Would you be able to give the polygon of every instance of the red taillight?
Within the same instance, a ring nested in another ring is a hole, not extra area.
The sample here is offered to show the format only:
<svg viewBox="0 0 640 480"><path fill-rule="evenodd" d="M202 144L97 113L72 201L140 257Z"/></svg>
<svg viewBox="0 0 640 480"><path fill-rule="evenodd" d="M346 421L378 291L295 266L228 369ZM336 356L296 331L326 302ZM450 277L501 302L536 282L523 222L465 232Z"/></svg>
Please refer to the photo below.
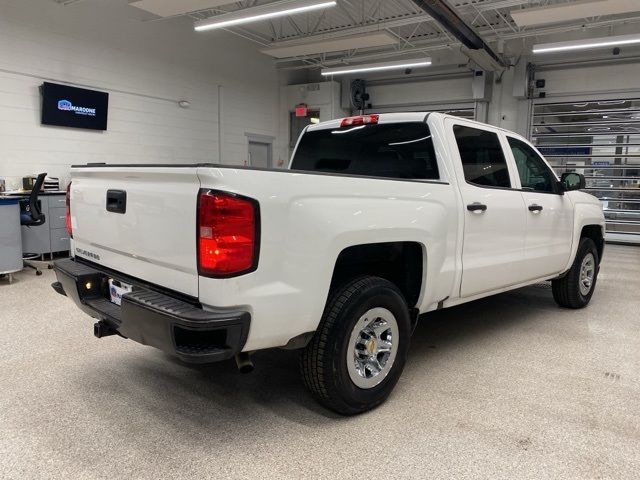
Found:
<svg viewBox="0 0 640 480"><path fill-rule="evenodd" d="M370 115L358 116L344 118L341 122L340 127L344 127L365 125L372 124L378 124L379 119L379 115L375 114Z"/></svg>
<svg viewBox="0 0 640 480"><path fill-rule="evenodd" d="M200 275L217 277L236 275L254 270L257 265L257 234L258 208L257 203L253 200L227 193L201 189L198 200L198 224L197 228L198 242L198 267Z"/></svg>
<svg viewBox="0 0 640 480"><path fill-rule="evenodd" d="M66 199L65 206L66 204L65 223L66 229L70 237L73 238L73 231L71 219L70 206L70 195L71 181L67 187L66 195Z"/></svg>

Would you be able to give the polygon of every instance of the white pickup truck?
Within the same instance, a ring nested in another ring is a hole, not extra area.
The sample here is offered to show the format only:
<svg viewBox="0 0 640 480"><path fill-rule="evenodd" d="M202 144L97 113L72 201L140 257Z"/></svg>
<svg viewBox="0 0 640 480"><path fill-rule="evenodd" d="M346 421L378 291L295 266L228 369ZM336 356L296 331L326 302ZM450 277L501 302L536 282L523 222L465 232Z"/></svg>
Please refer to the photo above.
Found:
<svg viewBox="0 0 640 480"><path fill-rule="evenodd" d="M419 315L550 279L555 302L564 307L583 308L592 297L603 252L604 217L598 199L577 190L584 187L584 176L568 172L560 181L538 151L521 136L492 126L437 113L406 113L357 116L308 126L301 135L287 171L207 164L189 165L115 165L93 164L73 167L68 199L67 227L72 237L72 258L55 262L56 290L72 299L82 310L98 320L93 329L97 337L115 334L164 350L188 362L211 362L235 357L241 369L251 369L250 352L275 347L302 349L300 365L304 383L323 405L345 415L369 410L386 400L403 370L413 329Z"/></svg>

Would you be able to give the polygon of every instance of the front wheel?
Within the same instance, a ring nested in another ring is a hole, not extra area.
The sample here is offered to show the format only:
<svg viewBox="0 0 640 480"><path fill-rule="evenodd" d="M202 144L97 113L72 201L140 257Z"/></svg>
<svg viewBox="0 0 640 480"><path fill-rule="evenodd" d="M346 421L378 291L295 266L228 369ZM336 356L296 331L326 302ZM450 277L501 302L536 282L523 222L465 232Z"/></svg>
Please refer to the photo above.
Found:
<svg viewBox="0 0 640 480"><path fill-rule="evenodd" d="M306 386L318 401L328 408L344 415L352 415L372 409L382 403L391 393L403 370L409 346L411 326L407 304L397 287L386 279L370 276L365 276L354 279L332 292L317 331L309 345L302 351L300 364L302 376Z"/></svg>
<svg viewBox="0 0 640 480"><path fill-rule="evenodd" d="M589 302L593 294L596 284L599 267L599 258L597 249L595 243L589 238L583 238L579 244L575 259L571 268L564 277L552 281L552 290L554 299L559 306L576 309L585 307Z"/></svg>

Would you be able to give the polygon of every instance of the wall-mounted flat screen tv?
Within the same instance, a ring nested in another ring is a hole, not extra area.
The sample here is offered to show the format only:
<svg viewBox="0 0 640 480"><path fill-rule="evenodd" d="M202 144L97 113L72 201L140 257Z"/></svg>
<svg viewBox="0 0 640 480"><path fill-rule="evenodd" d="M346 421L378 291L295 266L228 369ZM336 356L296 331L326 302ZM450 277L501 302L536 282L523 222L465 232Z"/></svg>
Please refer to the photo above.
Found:
<svg viewBox="0 0 640 480"><path fill-rule="evenodd" d="M41 87L42 99L42 110L41 123L47 125L53 125L98 130L106 130L109 94L104 92L45 82Z"/></svg>

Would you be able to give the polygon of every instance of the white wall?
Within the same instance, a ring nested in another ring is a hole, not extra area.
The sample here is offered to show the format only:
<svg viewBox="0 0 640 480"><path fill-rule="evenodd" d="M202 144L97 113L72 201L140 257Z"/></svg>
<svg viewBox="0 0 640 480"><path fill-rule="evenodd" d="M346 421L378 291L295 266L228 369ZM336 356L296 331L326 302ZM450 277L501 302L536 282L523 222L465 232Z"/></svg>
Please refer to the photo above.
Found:
<svg viewBox="0 0 640 480"><path fill-rule="evenodd" d="M254 45L225 33L195 34L189 19L150 21L150 16L128 5L126 0L88 0L64 7L51 0L0 0L0 177L17 176L45 171L56 176L66 176L70 164L92 162L127 163L159 163L221 162L228 164L242 164L247 158L247 133L278 136L278 75L270 59L258 53ZM108 131L100 132L40 125L40 97L38 87L45 80L81 85L110 92ZM182 109L176 105L179 99L189 100L192 108ZM222 118L222 141L220 149L218 115ZM222 98L221 109L218 100L220 85Z"/></svg>
<svg viewBox="0 0 640 480"><path fill-rule="evenodd" d="M487 118L487 123L504 128L508 130L514 131L526 137L528 136L528 127L529 123L528 119L530 112L530 100L515 97L513 93L513 86L515 79L515 69L511 68L505 72L501 79L497 81L498 77L494 76L494 82L492 86L493 93L492 98L488 105Z"/></svg>
<svg viewBox="0 0 640 480"><path fill-rule="evenodd" d="M322 82L288 85L280 87L280 133L279 138L286 140L282 145L282 149L278 153L283 161L282 163L274 162L275 166L287 166L290 153L289 148L290 134L290 116L297 105L305 103L311 110L316 110L320 112L320 121L325 121L346 116L349 112L341 108L341 87L340 83L331 81L322 81Z"/></svg>
<svg viewBox="0 0 640 480"><path fill-rule="evenodd" d="M537 78L545 79L546 83L545 90L548 97L553 97L580 94L600 94L633 93L640 94L640 62L631 63L622 62L614 64L608 64L566 67L543 67L538 69L536 73Z"/></svg>
<svg viewBox="0 0 640 480"><path fill-rule="evenodd" d="M407 106L448 103L472 102L472 96L471 85L472 77L470 72L464 75L452 78L426 78L421 81L409 82L404 82L400 84L372 84L366 89L370 95L372 104L378 108L385 108L389 106Z"/></svg>

